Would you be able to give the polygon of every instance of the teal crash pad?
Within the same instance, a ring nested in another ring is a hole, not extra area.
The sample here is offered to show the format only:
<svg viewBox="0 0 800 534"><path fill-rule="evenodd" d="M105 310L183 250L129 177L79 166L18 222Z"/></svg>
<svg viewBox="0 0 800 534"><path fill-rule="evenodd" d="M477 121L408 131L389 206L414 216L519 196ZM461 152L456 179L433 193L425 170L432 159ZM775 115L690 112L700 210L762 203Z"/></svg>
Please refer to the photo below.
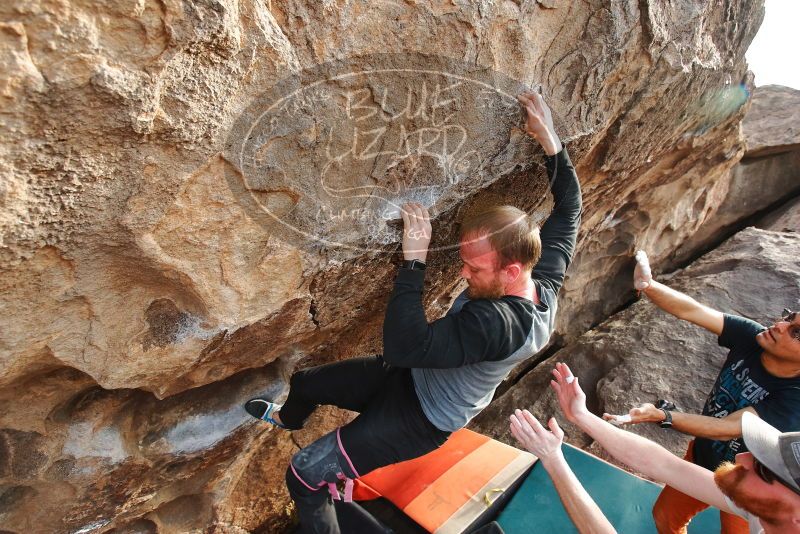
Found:
<svg viewBox="0 0 800 534"><path fill-rule="evenodd" d="M651 534L657 532L651 513L652 507L661 490L661 486L635 476L577 448L565 444L563 448L564 455L575 474L618 532L626 534ZM537 462L524 482L497 519L506 534L528 534L534 532L567 534L578 532L569 518L545 469ZM710 508L695 517L690 524L689 534L720 532L719 513L717 509Z"/></svg>

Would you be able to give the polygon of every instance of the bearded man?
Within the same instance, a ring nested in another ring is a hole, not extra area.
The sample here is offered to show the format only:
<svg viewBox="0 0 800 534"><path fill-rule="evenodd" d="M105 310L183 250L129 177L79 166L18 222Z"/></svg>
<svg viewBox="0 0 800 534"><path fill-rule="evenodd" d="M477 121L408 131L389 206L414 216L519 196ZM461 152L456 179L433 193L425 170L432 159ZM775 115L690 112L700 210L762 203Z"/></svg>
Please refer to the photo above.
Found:
<svg viewBox="0 0 800 534"><path fill-rule="evenodd" d="M551 112L539 94L527 93L518 97L527 114L525 130L544 148L555 209L540 230L527 213L510 206L495 207L463 223L459 253L464 264L461 273L468 285L445 316L430 323L426 319L422 298L426 262L432 227L427 210L416 202L402 206L404 262L397 275L385 315L383 331L384 353L380 356L352 359L299 371L292 376L288 398L282 406L265 399L251 399L244 408L255 417L289 430L300 429L318 405L333 405L360 413L354 420L299 451L292 459L286 475L287 486L295 503L304 533L336 533L340 532L331 498L339 498L336 482L345 480L345 501L352 487L352 479L384 466L419 457L441 446L451 433L463 427L489 403L496 388L516 365L537 353L547 343L554 328L558 292L574 250L581 211L580 186L571 161L554 130Z"/></svg>

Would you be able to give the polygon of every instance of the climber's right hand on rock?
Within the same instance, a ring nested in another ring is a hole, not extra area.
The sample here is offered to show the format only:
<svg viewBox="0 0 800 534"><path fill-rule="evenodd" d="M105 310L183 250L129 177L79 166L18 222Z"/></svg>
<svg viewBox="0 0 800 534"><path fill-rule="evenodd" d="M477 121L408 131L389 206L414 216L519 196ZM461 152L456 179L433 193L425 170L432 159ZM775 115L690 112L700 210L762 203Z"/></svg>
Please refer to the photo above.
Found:
<svg viewBox="0 0 800 534"><path fill-rule="evenodd" d="M405 260L412 260L416 259L425 263L432 234L432 228L429 213L427 209L419 203L414 202L404 203L401 209L401 214L404 224L404 228L402 244L403 254Z"/></svg>

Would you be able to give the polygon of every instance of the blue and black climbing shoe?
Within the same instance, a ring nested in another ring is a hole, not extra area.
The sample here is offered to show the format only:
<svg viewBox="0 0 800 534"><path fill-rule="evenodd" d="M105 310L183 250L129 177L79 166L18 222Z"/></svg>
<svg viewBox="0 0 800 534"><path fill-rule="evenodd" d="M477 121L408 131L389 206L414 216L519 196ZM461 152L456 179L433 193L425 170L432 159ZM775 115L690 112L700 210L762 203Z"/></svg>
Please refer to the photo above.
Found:
<svg viewBox="0 0 800 534"><path fill-rule="evenodd" d="M282 405L278 404L259 398L247 400L244 406L246 411L251 415L256 418L270 423L281 428L286 429L286 427L272 418L272 414L281 409Z"/></svg>

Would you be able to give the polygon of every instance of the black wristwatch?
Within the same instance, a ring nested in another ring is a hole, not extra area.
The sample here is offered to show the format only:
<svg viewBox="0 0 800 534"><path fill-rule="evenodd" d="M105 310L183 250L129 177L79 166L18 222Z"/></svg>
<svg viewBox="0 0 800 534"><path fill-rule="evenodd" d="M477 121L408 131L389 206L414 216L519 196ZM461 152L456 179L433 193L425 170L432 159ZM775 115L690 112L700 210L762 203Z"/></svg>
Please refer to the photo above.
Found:
<svg viewBox="0 0 800 534"><path fill-rule="evenodd" d="M426 269L426 265L423 261L416 259L410 260L404 260L402 266L403 268L407 269L424 270Z"/></svg>
<svg viewBox="0 0 800 534"><path fill-rule="evenodd" d="M655 403L655 407L661 410L665 414L665 419L659 423L661 428L672 428L672 418L671 411L676 409L675 404L669 401L662 399L660 399Z"/></svg>

